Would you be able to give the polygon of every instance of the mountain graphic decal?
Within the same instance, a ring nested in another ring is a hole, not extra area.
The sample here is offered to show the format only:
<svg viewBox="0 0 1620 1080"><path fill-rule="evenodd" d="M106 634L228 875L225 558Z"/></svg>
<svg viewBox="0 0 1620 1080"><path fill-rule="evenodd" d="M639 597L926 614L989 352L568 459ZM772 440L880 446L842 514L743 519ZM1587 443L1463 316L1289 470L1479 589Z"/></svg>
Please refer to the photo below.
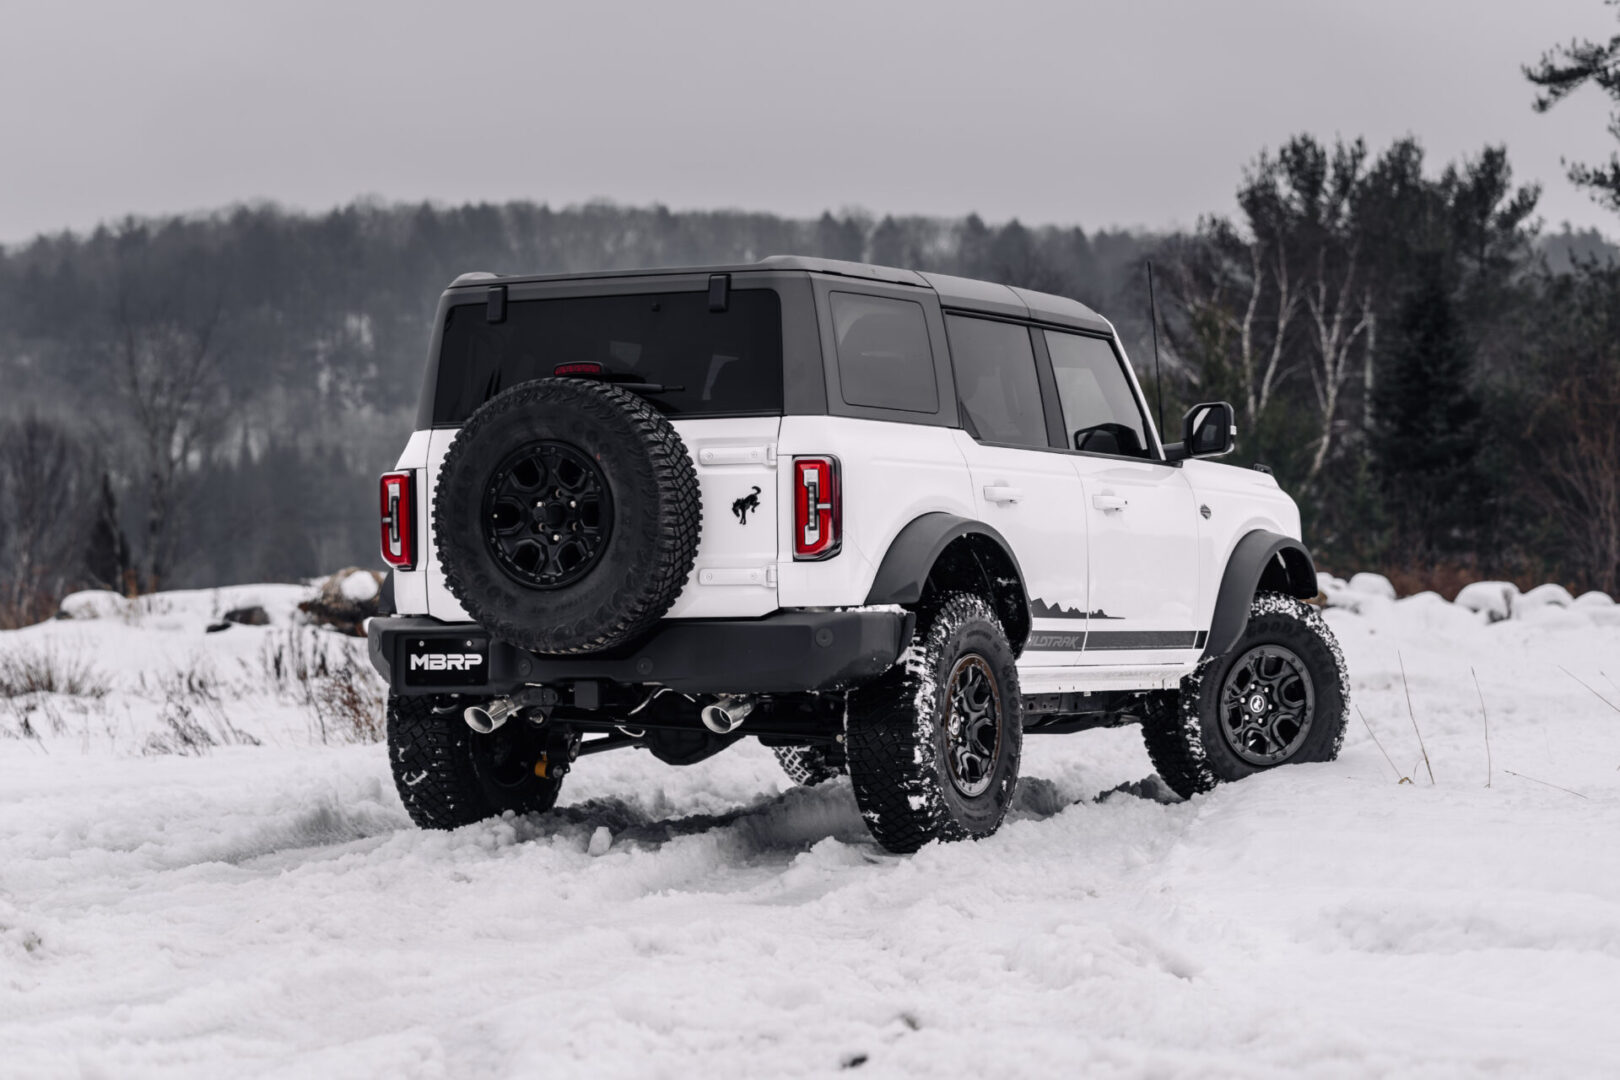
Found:
<svg viewBox="0 0 1620 1080"><path fill-rule="evenodd" d="M1054 605L1038 597L1031 600L1031 614L1033 618L1064 619L1116 620L1122 617L1110 616L1100 609L1088 613L1075 608L1066 608L1061 605Z"/></svg>

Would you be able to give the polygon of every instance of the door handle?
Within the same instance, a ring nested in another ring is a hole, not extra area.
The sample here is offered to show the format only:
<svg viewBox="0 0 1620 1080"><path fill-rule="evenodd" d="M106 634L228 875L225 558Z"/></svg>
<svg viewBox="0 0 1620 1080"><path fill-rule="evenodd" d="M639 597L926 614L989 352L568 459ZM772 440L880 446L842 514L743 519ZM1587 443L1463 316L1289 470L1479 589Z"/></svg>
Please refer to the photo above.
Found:
<svg viewBox="0 0 1620 1080"><path fill-rule="evenodd" d="M983 492L986 499L995 503L1015 503L1022 499L1024 494L1021 489L1004 484L991 484L984 487Z"/></svg>
<svg viewBox="0 0 1620 1080"><path fill-rule="evenodd" d="M1128 505L1128 500L1123 497L1111 494L1095 494L1092 499L1092 504L1096 509L1106 512L1123 511Z"/></svg>

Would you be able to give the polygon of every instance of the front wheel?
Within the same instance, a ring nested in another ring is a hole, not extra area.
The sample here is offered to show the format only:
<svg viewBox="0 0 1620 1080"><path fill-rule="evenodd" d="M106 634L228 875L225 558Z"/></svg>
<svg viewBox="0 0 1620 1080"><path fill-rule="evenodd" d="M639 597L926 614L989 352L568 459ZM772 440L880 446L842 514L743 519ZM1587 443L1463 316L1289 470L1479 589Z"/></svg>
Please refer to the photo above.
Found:
<svg viewBox="0 0 1620 1080"><path fill-rule="evenodd" d="M486 736L473 732L463 719L463 710L475 700L456 696L407 696L390 694L387 711L387 738L392 769L398 792L412 820L423 829L452 829L512 810L519 814L549 810L555 803L562 780L561 775L541 776L538 768L545 751L545 735L520 719L511 721Z"/></svg>
<svg viewBox="0 0 1620 1080"><path fill-rule="evenodd" d="M956 593L919 618L916 636L901 662L878 679L849 693L845 742L850 777L858 805L871 832L883 847L898 854L912 852L932 840L978 839L996 832L1012 800L1018 777L1022 729L1021 699L1013 651L998 618L983 598Z"/></svg>
<svg viewBox="0 0 1620 1080"><path fill-rule="evenodd" d="M1349 680L1342 652L1318 609L1290 596L1263 592L1254 599L1246 629L1232 649L1221 656L1206 659L1182 682L1180 692L1157 696L1149 701L1142 730L1149 755L1164 782L1184 798L1286 763L1334 761L1344 738L1350 702Z"/></svg>

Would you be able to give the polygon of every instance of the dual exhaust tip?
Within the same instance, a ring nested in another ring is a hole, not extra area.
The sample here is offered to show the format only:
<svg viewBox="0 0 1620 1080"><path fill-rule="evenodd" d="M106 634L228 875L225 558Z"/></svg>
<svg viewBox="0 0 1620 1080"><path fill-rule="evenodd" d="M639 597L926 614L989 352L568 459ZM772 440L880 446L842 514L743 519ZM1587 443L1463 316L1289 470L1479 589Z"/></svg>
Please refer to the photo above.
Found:
<svg viewBox="0 0 1620 1080"><path fill-rule="evenodd" d="M705 728L716 734L725 735L736 731L753 710L753 702L749 699L724 695L700 710L700 718ZM510 697L502 697L481 705L470 706L463 711L463 719L474 732L485 735L492 733L522 710Z"/></svg>

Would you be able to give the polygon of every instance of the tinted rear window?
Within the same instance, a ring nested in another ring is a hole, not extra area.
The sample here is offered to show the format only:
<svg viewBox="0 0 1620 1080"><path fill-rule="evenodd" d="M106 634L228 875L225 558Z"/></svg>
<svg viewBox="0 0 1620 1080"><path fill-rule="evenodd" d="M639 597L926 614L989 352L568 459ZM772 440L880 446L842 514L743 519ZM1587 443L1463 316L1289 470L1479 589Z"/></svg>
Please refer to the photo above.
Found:
<svg viewBox="0 0 1620 1080"><path fill-rule="evenodd" d="M987 442L1033 447L1047 447L1048 438L1033 349L1028 329L1021 325L952 315L946 321L960 402L977 438Z"/></svg>
<svg viewBox="0 0 1620 1080"><path fill-rule="evenodd" d="M834 291L830 296L843 401L851 405L927 413L938 412L937 380L922 306L916 302Z"/></svg>
<svg viewBox="0 0 1620 1080"><path fill-rule="evenodd" d="M536 300L509 303L504 322L490 324L484 302L450 307L443 334L433 412L434 425L460 424L479 406L509 386L553 375L560 364L597 363L616 375L665 386L666 391L645 395L663 414L686 417L780 413L783 401L781 306L773 289L733 289L726 312L710 312L705 291Z"/></svg>

